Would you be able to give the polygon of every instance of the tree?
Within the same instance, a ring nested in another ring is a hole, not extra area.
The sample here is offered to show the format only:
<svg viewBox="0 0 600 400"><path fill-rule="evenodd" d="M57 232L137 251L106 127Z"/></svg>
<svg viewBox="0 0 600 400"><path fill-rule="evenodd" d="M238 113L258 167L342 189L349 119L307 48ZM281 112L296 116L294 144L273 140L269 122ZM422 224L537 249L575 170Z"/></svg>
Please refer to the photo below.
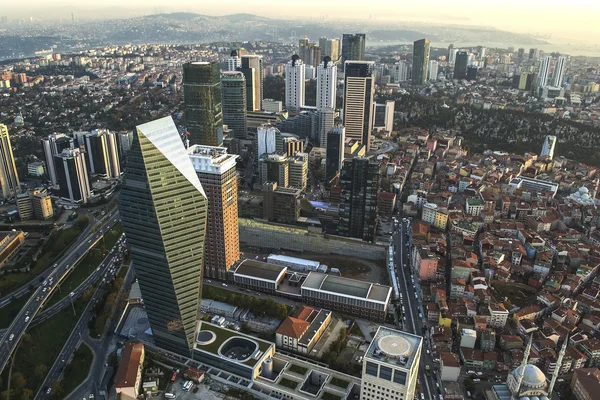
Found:
<svg viewBox="0 0 600 400"><path fill-rule="evenodd" d="M24 376L21 372L17 372L12 375L12 385L14 389L19 390L24 388L27 382Z"/></svg>
<svg viewBox="0 0 600 400"><path fill-rule="evenodd" d="M35 371L35 375L40 379L46 378L45 377L48 371L48 367L44 364L40 364L36 366Z"/></svg>
<svg viewBox="0 0 600 400"><path fill-rule="evenodd" d="M56 381L52 386L52 391L53 397L57 398L61 398L64 393L64 388L61 381Z"/></svg>
<svg viewBox="0 0 600 400"><path fill-rule="evenodd" d="M82 300L85 302L87 302L92 296L94 292L95 288L93 286L89 288L82 294Z"/></svg>
<svg viewBox="0 0 600 400"><path fill-rule="evenodd" d="M22 390L21 397L22 400L29 400L33 398L34 394L32 390L26 388Z"/></svg>

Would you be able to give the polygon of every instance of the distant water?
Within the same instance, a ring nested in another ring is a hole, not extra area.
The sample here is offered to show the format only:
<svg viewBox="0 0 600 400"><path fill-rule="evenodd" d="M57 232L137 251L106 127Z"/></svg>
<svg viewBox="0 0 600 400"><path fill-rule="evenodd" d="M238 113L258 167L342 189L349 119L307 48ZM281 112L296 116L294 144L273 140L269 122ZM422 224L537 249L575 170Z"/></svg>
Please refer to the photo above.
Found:
<svg viewBox="0 0 600 400"><path fill-rule="evenodd" d="M456 48L465 47L474 47L480 45L490 48L504 48L513 47L515 51L519 48L524 48L528 52L530 48L537 48L542 50L547 53L552 52L558 52L574 56L579 56L600 57L600 45L596 44L585 45L580 43L576 44L566 43L528 44L511 43L479 42L474 42L470 41L460 42L452 42ZM371 41L367 40L367 46L375 47L406 44L412 44L412 42L398 41ZM452 43L448 42L438 42L432 41L430 46L440 48L447 47Z"/></svg>

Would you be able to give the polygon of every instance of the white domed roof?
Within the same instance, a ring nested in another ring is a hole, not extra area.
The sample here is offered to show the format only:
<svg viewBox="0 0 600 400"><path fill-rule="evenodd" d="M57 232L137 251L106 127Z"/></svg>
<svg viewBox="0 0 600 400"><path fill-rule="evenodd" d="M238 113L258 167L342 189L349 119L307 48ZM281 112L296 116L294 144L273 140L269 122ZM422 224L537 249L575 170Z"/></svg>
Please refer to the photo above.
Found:
<svg viewBox="0 0 600 400"><path fill-rule="evenodd" d="M535 396L531 397L531 400L540 400L539 397Z"/></svg>
<svg viewBox="0 0 600 400"><path fill-rule="evenodd" d="M589 199L590 195L589 197L589 194L585 193L581 196L583 199L587 199L585 200Z"/></svg>
<svg viewBox="0 0 600 400"><path fill-rule="evenodd" d="M578 191L574 193L573 196L577 198L579 198L581 195L582 194Z"/></svg>
<svg viewBox="0 0 600 400"><path fill-rule="evenodd" d="M579 188L579 192L584 193L588 193L589 191L587 187L583 186Z"/></svg>
<svg viewBox="0 0 600 400"><path fill-rule="evenodd" d="M521 400L531 400L529 397L525 396L524 396L519 399Z"/></svg>
<svg viewBox="0 0 600 400"><path fill-rule="evenodd" d="M529 364L525 366L525 371L523 377L522 384L529 388L533 388L542 387L546 385L546 379L545 375L537 366ZM518 378L521 372L522 366L520 366L511 372Z"/></svg>

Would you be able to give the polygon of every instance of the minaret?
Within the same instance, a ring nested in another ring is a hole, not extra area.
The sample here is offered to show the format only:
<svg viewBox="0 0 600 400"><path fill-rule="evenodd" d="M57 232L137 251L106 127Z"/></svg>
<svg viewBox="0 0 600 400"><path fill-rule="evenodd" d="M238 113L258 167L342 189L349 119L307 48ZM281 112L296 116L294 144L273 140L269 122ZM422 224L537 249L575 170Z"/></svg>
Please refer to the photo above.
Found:
<svg viewBox="0 0 600 400"><path fill-rule="evenodd" d="M562 360L567 348L569 336L568 338L568 334L564 341L562 347L558 356L555 368L550 384L548 388L548 398L552 400L552 393L561 368Z"/></svg>
<svg viewBox="0 0 600 400"><path fill-rule="evenodd" d="M513 394L512 398L515 399L519 398L520 389L522 384L523 377L525 372L525 368L527 364L530 352L531 351L532 341L533 334L531 334L527 345L524 354L521 366L521 369L518 377L516 390Z"/></svg>

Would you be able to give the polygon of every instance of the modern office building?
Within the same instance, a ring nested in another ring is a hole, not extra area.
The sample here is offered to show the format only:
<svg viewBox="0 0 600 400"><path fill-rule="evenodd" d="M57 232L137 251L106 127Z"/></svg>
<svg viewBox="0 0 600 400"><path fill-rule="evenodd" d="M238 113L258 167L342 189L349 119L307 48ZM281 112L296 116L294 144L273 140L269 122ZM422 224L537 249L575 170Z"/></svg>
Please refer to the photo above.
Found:
<svg viewBox="0 0 600 400"><path fill-rule="evenodd" d="M547 135L545 138L544 142L540 156L547 156L551 158L549 159L553 159L556 144L557 140L557 137L552 135Z"/></svg>
<svg viewBox="0 0 600 400"><path fill-rule="evenodd" d="M392 66L390 71L391 79L393 83L398 83L407 81L409 78L409 73L410 65L405 61L399 61Z"/></svg>
<svg viewBox="0 0 600 400"><path fill-rule="evenodd" d="M543 88L544 87L548 85L549 80L550 68L552 60L552 56L546 56L541 60L539 72L538 77L538 86Z"/></svg>
<svg viewBox="0 0 600 400"><path fill-rule="evenodd" d="M337 61L339 57L339 53L340 39L329 39L326 37L321 37L319 40L319 45L321 52L322 57L326 57L329 56L333 61Z"/></svg>
<svg viewBox="0 0 600 400"><path fill-rule="evenodd" d="M386 100L386 104L374 104L373 119L373 128L379 130L384 130L388 132L392 132L393 128L394 117L395 107L395 100Z"/></svg>
<svg viewBox="0 0 600 400"><path fill-rule="evenodd" d="M257 130L257 159L260 160L261 156L265 154L275 153L277 150L277 142L282 140L281 132L275 126L268 124L264 124L259 126Z"/></svg>
<svg viewBox="0 0 600 400"><path fill-rule="evenodd" d="M52 218L54 214L51 199L49 194L41 191L40 189L33 189L21 194L17 195L17 207L20 220L28 220L32 219L45 220Z"/></svg>
<svg viewBox="0 0 600 400"><path fill-rule="evenodd" d="M437 81L438 73L438 69L439 65L438 61L434 60L430 60L429 62L428 69L428 80L431 81Z"/></svg>
<svg viewBox="0 0 600 400"><path fill-rule="evenodd" d="M227 127L233 131L233 137L240 139L245 139L247 134L247 108L246 83L243 73L239 71L228 71L221 73L222 106L223 122Z"/></svg>
<svg viewBox="0 0 600 400"><path fill-rule="evenodd" d="M335 109L336 107L337 70L335 64L330 57L326 56L317 68L317 83L316 106L318 111L323 110Z"/></svg>
<svg viewBox="0 0 600 400"><path fill-rule="evenodd" d="M238 187L236 167L236 155L228 154L226 148L195 145L187 149L190 159L208 198L208 210L207 217L204 256L204 277L227 281L227 272L240 257L238 222L238 197L237 193Z"/></svg>
<svg viewBox="0 0 600 400"><path fill-rule="evenodd" d="M0 123L0 182L3 198L7 199L15 197L20 193L20 184L13 155L12 148L7 126Z"/></svg>
<svg viewBox="0 0 600 400"><path fill-rule="evenodd" d="M305 97L305 65L298 55L293 55L290 61L285 66L285 105L288 111L295 112L299 112L304 105Z"/></svg>
<svg viewBox="0 0 600 400"><path fill-rule="evenodd" d="M54 157L59 154L65 149L73 149L74 147L73 138L61 133L53 133L42 139L42 146L46 163L46 169L52 185L57 185L57 179L54 161Z"/></svg>
<svg viewBox="0 0 600 400"><path fill-rule="evenodd" d="M276 182L268 182L263 185L263 218L271 222L277 222L287 224L295 224L300 216L300 197L302 192L299 188L287 187L279 187Z"/></svg>
<svg viewBox="0 0 600 400"><path fill-rule="evenodd" d="M91 186L87 166L85 153L81 150L77 148L73 149L66 148L59 154L54 157L54 163L56 168L57 182L59 186L58 196L62 199L74 203L79 203L84 204L88 202L91 197Z"/></svg>
<svg viewBox="0 0 600 400"><path fill-rule="evenodd" d="M305 191L307 186L308 176L308 154L304 153L297 153L294 155L288 157L288 178L289 186Z"/></svg>
<svg viewBox="0 0 600 400"><path fill-rule="evenodd" d="M119 158L117 140L115 133L105 129L95 130L85 135L85 147L87 156L88 170L91 174L100 175L110 179L118 179L121 174L120 162Z"/></svg>
<svg viewBox="0 0 600 400"><path fill-rule="evenodd" d="M343 125L337 125L328 132L327 137L326 157L325 176L325 184L329 186L335 183L339 177L342 168L344 157L345 129Z"/></svg>
<svg viewBox="0 0 600 400"><path fill-rule="evenodd" d="M188 138L191 145L196 144L215 146L221 146L223 139L222 96L219 64L215 62L191 62L184 65L183 70L184 99L186 114L186 126L189 133Z"/></svg>
<svg viewBox="0 0 600 400"><path fill-rule="evenodd" d="M267 182L276 182L279 188L287 188L289 185L289 169L288 158L285 153L270 153L268 154L263 154L259 160L259 183L263 184Z"/></svg>
<svg viewBox="0 0 600 400"><path fill-rule="evenodd" d="M194 345L201 293L208 201L204 190L171 116L136 126L133 144L130 154L119 201L120 214L153 336L156 346L184 355L189 356Z"/></svg>
<svg viewBox="0 0 600 400"><path fill-rule="evenodd" d="M375 88L373 76L374 62L370 61L347 61L345 68L345 86L344 123L346 130L346 138L355 139L365 146L368 152L370 148L371 137L373 122L373 99Z"/></svg>
<svg viewBox="0 0 600 400"><path fill-rule="evenodd" d="M122 131L117 134L117 138L119 150L120 158L121 161L126 161L126 156L128 152L131 147L133 139L133 131Z"/></svg>
<svg viewBox="0 0 600 400"><path fill-rule="evenodd" d="M355 34L343 34L342 41L342 65L345 69L347 61L360 61L364 60L365 56L366 35L361 33L357 33Z"/></svg>
<svg viewBox="0 0 600 400"><path fill-rule="evenodd" d="M553 80L553 86L556 87L561 87L563 83L564 77L566 71L566 67L567 57L565 56L559 56L556 61L555 64Z"/></svg>
<svg viewBox="0 0 600 400"><path fill-rule="evenodd" d="M248 111L257 111L261 110L264 90L263 85L264 76L262 56L256 55L243 55L241 59L241 66L239 70L243 73L246 81L246 94L247 98L246 103Z"/></svg>
<svg viewBox="0 0 600 400"><path fill-rule="evenodd" d="M367 158L358 157L344 160L340 176L341 196L339 207L339 220L338 231L341 236L353 237L362 239L366 241L373 241L375 236L377 212L377 200L379 185L379 165Z"/></svg>
<svg viewBox="0 0 600 400"><path fill-rule="evenodd" d="M297 153L303 153L304 149L304 141L303 141L292 135L287 136L282 134L282 151L286 153L288 157L294 156Z"/></svg>
<svg viewBox="0 0 600 400"><path fill-rule="evenodd" d="M382 285L316 272L310 272L301 286L301 292L303 303L332 310L346 315L350 315L384 323L392 293L391 286Z"/></svg>
<svg viewBox="0 0 600 400"><path fill-rule="evenodd" d="M240 67L241 69L241 58L240 58L237 50L232 50L230 54L230 58L227 61L227 70L230 71L237 71Z"/></svg>
<svg viewBox="0 0 600 400"><path fill-rule="evenodd" d="M454 66L454 71L453 78L459 80L466 79L467 68L468 64L469 54L463 51L459 51L456 55L456 60Z"/></svg>
<svg viewBox="0 0 600 400"><path fill-rule="evenodd" d="M415 398L415 393L422 347L422 337L385 327L380 325L363 358L362 381L360 399L365 400L384 400L411 399Z"/></svg>
<svg viewBox="0 0 600 400"><path fill-rule="evenodd" d="M478 71L478 67L474 65L471 65L467 67L466 76L466 80L471 81L476 81L477 79Z"/></svg>
<svg viewBox="0 0 600 400"><path fill-rule="evenodd" d="M327 134L333 127L335 123L336 116L338 115L334 109L322 109L316 113L317 131L319 143L320 147L325 148L327 147Z"/></svg>
<svg viewBox="0 0 600 400"><path fill-rule="evenodd" d="M450 49L449 50L449 56L448 61L450 65L454 65L456 61L456 56L459 51L460 50L456 48L452 48Z"/></svg>
<svg viewBox="0 0 600 400"><path fill-rule="evenodd" d="M427 39L420 39L422 40L415 41L413 46L412 69L412 85L425 85L427 78L430 53L430 41Z"/></svg>

